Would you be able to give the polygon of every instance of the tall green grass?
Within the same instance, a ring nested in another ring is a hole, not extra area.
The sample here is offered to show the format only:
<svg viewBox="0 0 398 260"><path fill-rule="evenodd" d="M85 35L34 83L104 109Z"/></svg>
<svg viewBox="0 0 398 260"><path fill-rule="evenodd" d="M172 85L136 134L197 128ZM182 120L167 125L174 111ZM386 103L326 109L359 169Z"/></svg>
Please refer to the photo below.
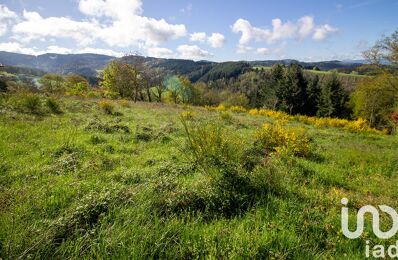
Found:
<svg viewBox="0 0 398 260"><path fill-rule="evenodd" d="M146 103L114 104L114 109L121 112L120 116L111 116L99 110L97 99L57 98L63 113L51 113L49 108L44 106L47 98L38 96L43 111L40 115L17 108L12 97L2 97L0 113L0 257L4 259L15 258L157 258L176 259L209 258L239 259L254 258L293 259L345 258L356 259L364 257L366 239L373 243L394 244L392 240L380 241L371 234L371 222L366 223L366 234L356 240L349 240L342 235L340 229L340 199L346 196L354 206L385 204L398 209L396 192L398 185L398 137L351 133L340 129L318 128L293 122L287 128L300 125L314 144L308 156L296 156L290 153L267 152L262 143L256 142L256 133L269 118L253 117L243 114L231 114L228 122L220 120L220 113L191 107L195 117L181 123L179 115L184 111L183 107ZM383 225L388 225L388 220L382 219Z"/></svg>

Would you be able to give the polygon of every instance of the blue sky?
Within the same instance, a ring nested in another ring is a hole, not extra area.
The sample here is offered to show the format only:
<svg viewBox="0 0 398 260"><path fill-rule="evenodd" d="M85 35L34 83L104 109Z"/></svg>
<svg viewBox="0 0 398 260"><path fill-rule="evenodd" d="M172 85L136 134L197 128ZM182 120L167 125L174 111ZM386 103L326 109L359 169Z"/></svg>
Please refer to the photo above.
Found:
<svg viewBox="0 0 398 260"><path fill-rule="evenodd" d="M297 1L289 0L267 1L232 1L142 0L0 0L0 50L37 55L47 52L58 53L100 53L118 56L136 52L149 56L213 60L217 61L236 60L293 59L305 60L360 59L360 53L383 35L387 35L398 29L398 0L332 1Z"/></svg>

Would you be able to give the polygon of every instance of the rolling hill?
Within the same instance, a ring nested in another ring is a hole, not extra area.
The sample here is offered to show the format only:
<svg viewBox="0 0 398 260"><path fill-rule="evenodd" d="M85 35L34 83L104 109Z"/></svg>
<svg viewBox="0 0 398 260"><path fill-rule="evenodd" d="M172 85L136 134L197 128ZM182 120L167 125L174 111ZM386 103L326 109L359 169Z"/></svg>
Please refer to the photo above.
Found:
<svg viewBox="0 0 398 260"><path fill-rule="evenodd" d="M316 66L321 70L327 70L336 69L349 72L359 67L363 63L352 61L347 62L339 61L303 62L292 60L276 60L254 61L238 61L224 62L198 61L179 59L168 59L132 55L121 58L131 64L143 63L150 67L157 68L161 68L170 73L186 75L192 82L215 80L221 78L229 78L237 76L251 67L262 66L271 66L275 64L286 64L297 63L307 69L311 69ZM53 54L49 53L37 56L13 53L0 51L0 63L9 66L32 68L44 71L63 74L76 73L85 76L93 81L97 75L97 71L102 69L112 60L118 58L110 56L95 54Z"/></svg>

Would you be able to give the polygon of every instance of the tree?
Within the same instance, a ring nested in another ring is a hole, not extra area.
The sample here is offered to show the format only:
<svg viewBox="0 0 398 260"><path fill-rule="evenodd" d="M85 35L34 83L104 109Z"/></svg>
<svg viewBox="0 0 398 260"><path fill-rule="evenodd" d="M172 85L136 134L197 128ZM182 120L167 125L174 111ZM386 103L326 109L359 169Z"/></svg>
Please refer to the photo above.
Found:
<svg viewBox="0 0 398 260"><path fill-rule="evenodd" d="M237 92L241 92L245 95L245 99L247 99L250 101L248 103L253 107L259 107L263 106L264 100L264 96L268 90L263 89L266 88L264 81L263 74L259 70L255 71L248 72L242 75L238 78L238 82L234 85L237 85L236 90Z"/></svg>
<svg viewBox="0 0 398 260"><path fill-rule="evenodd" d="M180 80L177 76L168 76L165 80L165 82L164 83L171 96L171 97L175 104L177 104L180 100L180 95L182 90L182 86Z"/></svg>
<svg viewBox="0 0 398 260"><path fill-rule="evenodd" d="M39 83L41 84L41 89L47 92L54 93L63 93L65 89L64 90L64 85L65 79L62 75L51 73L47 74L46 74L39 79Z"/></svg>
<svg viewBox="0 0 398 260"><path fill-rule="evenodd" d="M277 92L277 96L279 100L279 108L291 114L303 113L305 104L307 99L308 99L306 91L307 86L307 82L299 65L294 64L285 69L282 81L278 81L280 82Z"/></svg>
<svg viewBox="0 0 398 260"><path fill-rule="evenodd" d="M307 89L306 88L307 96L307 100L305 104L304 113L304 114L312 116L316 115L318 109L320 96L321 92L321 88L319 82L319 77L320 76L316 75L315 76L308 80Z"/></svg>
<svg viewBox="0 0 398 260"><path fill-rule="evenodd" d="M134 67L127 63L114 60L110 62L103 72L103 76L100 85L104 88L106 92L105 94L112 97L119 96L125 98L133 99L135 103L139 97L140 86L139 81L139 72Z"/></svg>
<svg viewBox="0 0 398 260"><path fill-rule="evenodd" d="M322 87L319 99L319 103L318 107L317 116L328 117L340 117L344 115L346 111L345 105L348 99L348 96L346 92L343 88L341 83L338 79L336 72L333 72L330 78L328 78Z"/></svg>
<svg viewBox="0 0 398 260"><path fill-rule="evenodd" d="M6 92L8 89L8 85L6 80L2 78L0 78L0 92Z"/></svg>
<svg viewBox="0 0 398 260"><path fill-rule="evenodd" d="M261 80L259 94L261 98L261 106L269 108L276 110L280 102L279 97L280 91L284 82L284 77L285 65L275 64L271 69L268 75L266 73L262 73L263 80Z"/></svg>
<svg viewBox="0 0 398 260"><path fill-rule="evenodd" d="M73 74L69 75L68 75L65 80L65 85L66 91L68 94L75 95L84 95L88 90L90 85L86 78L83 77L79 75Z"/></svg>
<svg viewBox="0 0 398 260"><path fill-rule="evenodd" d="M242 93L225 92L221 94L225 95L224 96L224 100L222 103L223 105L227 107L234 106L241 106L245 107L249 104L249 100L246 95Z"/></svg>
<svg viewBox="0 0 398 260"><path fill-rule="evenodd" d="M395 108L398 104L398 94L396 90L398 86L398 79L387 73L384 73L362 82L358 85L356 90L352 96L352 101L354 108L354 112L356 116L366 119L371 127L384 128L390 128L394 126L394 119L393 115Z"/></svg>
<svg viewBox="0 0 398 260"><path fill-rule="evenodd" d="M184 76L179 76L178 78L180 82L181 86L180 95L181 96L180 98L183 104L184 103L192 103L192 101L194 98L194 89L192 84L188 78Z"/></svg>
<svg viewBox="0 0 398 260"><path fill-rule="evenodd" d="M160 71L157 75L154 80L154 87L153 85L154 90L152 92L157 100L157 102L161 102L162 100L163 93L165 92L167 87L166 88L164 77L164 72L162 71Z"/></svg>
<svg viewBox="0 0 398 260"><path fill-rule="evenodd" d="M164 90L163 80L164 76L163 70L159 69L154 69L147 67L142 67L142 69L140 73L142 82L143 84L143 88L145 91L147 98L148 102L152 102L152 95L153 97L154 95L158 102L161 102L162 96L162 94ZM155 88L155 92L152 91L152 88Z"/></svg>
<svg viewBox="0 0 398 260"><path fill-rule="evenodd" d="M362 117L368 120L370 126L381 128L387 127L392 129L396 128L396 120L395 114L398 110L398 79L397 75L398 61L398 29L391 36L385 37L377 42L371 49L363 53L364 57L368 59L372 64L374 77L368 79L360 84L352 96L352 101L354 108L355 115ZM389 61L388 65L382 63L385 61Z"/></svg>
<svg viewBox="0 0 398 260"><path fill-rule="evenodd" d="M373 64L380 67L384 61L390 62L391 66L397 68L398 66L398 30L396 30L391 36L385 37L377 42L372 48L368 50L363 53L364 57L366 58Z"/></svg>

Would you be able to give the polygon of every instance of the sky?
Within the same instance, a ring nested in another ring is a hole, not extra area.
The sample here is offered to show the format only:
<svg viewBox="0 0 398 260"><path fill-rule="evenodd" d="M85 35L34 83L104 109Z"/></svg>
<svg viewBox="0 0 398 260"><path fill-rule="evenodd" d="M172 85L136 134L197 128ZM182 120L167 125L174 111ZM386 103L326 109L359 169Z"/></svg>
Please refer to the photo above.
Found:
<svg viewBox="0 0 398 260"><path fill-rule="evenodd" d="M369 48L384 35L389 35L398 29L398 0L329 1L259 0L196 0L25 0L0 0L0 50L35 55L46 53L95 53L118 56L136 53L154 57L220 61L237 60L260 60L293 59L304 61L341 60L361 59L361 52Z"/></svg>

